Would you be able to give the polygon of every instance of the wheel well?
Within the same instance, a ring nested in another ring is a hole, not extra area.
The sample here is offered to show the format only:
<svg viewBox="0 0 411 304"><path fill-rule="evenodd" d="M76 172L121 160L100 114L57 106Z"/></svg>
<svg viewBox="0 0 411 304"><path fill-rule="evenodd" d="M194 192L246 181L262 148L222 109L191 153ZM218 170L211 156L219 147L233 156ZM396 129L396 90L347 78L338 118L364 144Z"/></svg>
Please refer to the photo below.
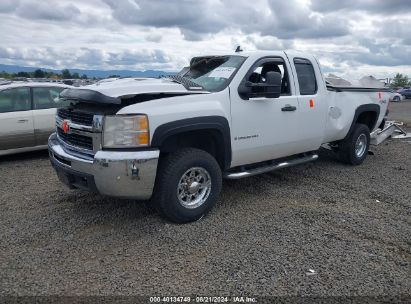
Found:
<svg viewBox="0 0 411 304"><path fill-rule="evenodd" d="M182 148L188 148L188 147L200 149L205 151L212 155L217 161L221 168L224 169L228 166L227 163L225 147L223 136L219 130L215 129L203 129L199 130L188 131L172 135L166 138L162 143L160 147L160 152L164 154L174 152Z"/></svg>
<svg viewBox="0 0 411 304"><path fill-rule="evenodd" d="M370 130L370 132L373 130L377 121L377 113L373 111L367 111L360 113L355 122L364 124L368 126Z"/></svg>

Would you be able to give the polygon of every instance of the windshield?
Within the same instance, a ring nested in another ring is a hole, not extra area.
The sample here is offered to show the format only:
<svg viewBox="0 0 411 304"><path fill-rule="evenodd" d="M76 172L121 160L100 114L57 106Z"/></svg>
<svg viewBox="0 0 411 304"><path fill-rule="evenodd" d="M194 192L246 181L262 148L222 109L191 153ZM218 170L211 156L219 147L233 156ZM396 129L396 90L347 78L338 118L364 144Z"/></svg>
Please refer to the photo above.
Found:
<svg viewBox="0 0 411 304"><path fill-rule="evenodd" d="M214 56L210 57L196 57L191 60L190 67L183 70L180 74L182 76L201 86L206 91L214 92L223 90L230 82L232 78L245 60L246 58L242 56Z"/></svg>

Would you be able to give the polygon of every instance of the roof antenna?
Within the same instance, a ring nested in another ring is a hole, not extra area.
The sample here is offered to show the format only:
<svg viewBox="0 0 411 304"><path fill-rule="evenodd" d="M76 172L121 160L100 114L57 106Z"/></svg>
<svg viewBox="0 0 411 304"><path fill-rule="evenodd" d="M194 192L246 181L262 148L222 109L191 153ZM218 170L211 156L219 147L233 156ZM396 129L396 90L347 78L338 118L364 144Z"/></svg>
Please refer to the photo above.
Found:
<svg viewBox="0 0 411 304"><path fill-rule="evenodd" d="M237 47L235 51L236 53L244 51L240 48L242 47L240 45L238 46Z"/></svg>

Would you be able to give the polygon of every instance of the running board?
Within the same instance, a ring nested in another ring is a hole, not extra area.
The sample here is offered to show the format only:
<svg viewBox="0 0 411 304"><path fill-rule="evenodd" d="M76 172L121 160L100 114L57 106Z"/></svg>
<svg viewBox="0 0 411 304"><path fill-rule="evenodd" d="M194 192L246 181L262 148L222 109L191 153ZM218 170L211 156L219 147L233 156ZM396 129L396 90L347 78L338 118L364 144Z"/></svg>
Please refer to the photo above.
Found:
<svg viewBox="0 0 411 304"><path fill-rule="evenodd" d="M384 141L391 136L393 138L409 138L411 135L409 132L407 135L407 132L401 128L402 124L394 121L387 121L385 125L383 130L379 129L378 129L370 134L371 139L370 144L373 145L378 145ZM400 135L393 136L394 133L400 133Z"/></svg>
<svg viewBox="0 0 411 304"><path fill-rule="evenodd" d="M312 154L310 155L301 157L284 161L274 164L269 165L248 170L241 171L237 172L225 172L223 177L227 179L238 179L251 176L269 172L272 171L297 165L309 162L318 159L318 154Z"/></svg>

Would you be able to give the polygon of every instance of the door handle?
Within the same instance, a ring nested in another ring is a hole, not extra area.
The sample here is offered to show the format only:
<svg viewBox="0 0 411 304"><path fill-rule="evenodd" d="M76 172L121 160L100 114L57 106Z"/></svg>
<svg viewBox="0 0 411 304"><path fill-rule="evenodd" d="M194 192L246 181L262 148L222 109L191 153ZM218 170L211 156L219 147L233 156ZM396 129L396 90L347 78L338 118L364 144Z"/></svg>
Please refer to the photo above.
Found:
<svg viewBox="0 0 411 304"><path fill-rule="evenodd" d="M284 107L280 109L283 111L295 111L296 109L296 107L294 106L287 105Z"/></svg>
<svg viewBox="0 0 411 304"><path fill-rule="evenodd" d="M28 122L28 119L21 119L16 122L20 123L24 123Z"/></svg>

